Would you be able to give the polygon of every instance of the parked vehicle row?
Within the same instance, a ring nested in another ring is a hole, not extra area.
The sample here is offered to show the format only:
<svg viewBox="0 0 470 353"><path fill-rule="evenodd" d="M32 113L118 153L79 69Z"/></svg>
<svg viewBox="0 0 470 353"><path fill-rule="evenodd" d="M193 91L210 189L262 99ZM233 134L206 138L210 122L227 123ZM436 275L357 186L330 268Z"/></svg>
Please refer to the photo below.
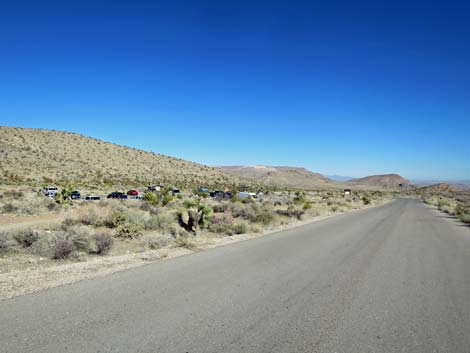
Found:
<svg viewBox="0 0 470 353"><path fill-rule="evenodd" d="M135 199L141 198L145 192L140 192L134 189L130 189L127 193L116 191L109 193L106 197L109 199L119 199L121 200L130 198ZM199 187L197 190L198 193L202 193L206 194L211 197L216 198L232 198L233 194L231 191L225 191L217 190L211 191L206 187ZM84 198L78 190L71 191L70 198L72 200L78 200L82 199L87 200L100 200L102 196L98 195L86 195ZM52 186L47 186L49 187L44 187L41 191L45 196L49 197L54 198L59 191L58 187ZM237 193L237 196L242 199L251 198L256 198L257 195L255 193L247 192L242 191ZM175 187L170 189L173 196L180 194L180 190ZM149 190L145 191L159 192L155 190L150 190L149 186ZM158 187L162 188L161 186Z"/></svg>

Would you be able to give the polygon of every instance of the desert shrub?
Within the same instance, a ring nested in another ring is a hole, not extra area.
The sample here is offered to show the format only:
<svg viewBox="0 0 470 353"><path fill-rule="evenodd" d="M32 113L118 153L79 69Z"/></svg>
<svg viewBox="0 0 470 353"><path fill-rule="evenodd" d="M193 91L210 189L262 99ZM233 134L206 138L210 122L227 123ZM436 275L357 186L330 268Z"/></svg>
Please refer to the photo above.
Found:
<svg viewBox="0 0 470 353"><path fill-rule="evenodd" d="M68 217L67 217L61 222L60 227L60 229L66 231L70 228L78 224L80 224L80 221L76 219Z"/></svg>
<svg viewBox="0 0 470 353"><path fill-rule="evenodd" d="M130 209L127 213L127 222L141 225L143 227L148 221L151 217L151 215L147 212L143 212L137 209Z"/></svg>
<svg viewBox="0 0 470 353"><path fill-rule="evenodd" d="M470 213L463 213L465 214L460 214L459 217L460 220L465 223L470 224Z"/></svg>
<svg viewBox="0 0 470 353"><path fill-rule="evenodd" d="M68 229L66 239L72 242L76 250L81 251L88 253L92 251L92 237L95 231L89 226L84 225L74 226Z"/></svg>
<svg viewBox="0 0 470 353"><path fill-rule="evenodd" d="M10 240L8 234L4 232L0 232L0 252L6 251L11 247Z"/></svg>
<svg viewBox="0 0 470 353"><path fill-rule="evenodd" d="M111 214L109 218L105 221L105 225L110 228L116 228L123 225L127 220L128 219L128 215L122 211L118 210L114 210Z"/></svg>
<svg viewBox="0 0 470 353"><path fill-rule="evenodd" d="M248 204L238 203L239 202L231 204L230 211L233 217L236 218L241 218L247 220L254 221L256 220L256 216L257 210L254 204Z"/></svg>
<svg viewBox="0 0 470 353"><path fill-rule="evenodd" d="M174 239L174 238L169 235L153 234L146 234L144 237L144 242L148 248L153 249L159 249L163 247L165 247L173 243Z"/></svg>
<svg viewBox="0 0 470 353"><path fill-rule="evenodd" d="M457 204L455 208L455 215L463 222L468 224L469 222L470 224L470 203L465 203L461 202Z"/></svg>
<svg viewBox="0 0 470 353"><path fill-rule="evenodd" d="M114 241L113 236L108 233L104 232L100 232L93 235L93 239L96 246L96 254L100 255L104 255L108 254L111 249L113 245Z"/></svg>
<svg viewBox="0 0 470 353"><path fill-rule="evenodd" d="M110 217L109 215L109 211L102 207L98 210L96 206L92 205L87 205L87 207L81 209L76 219L79 222L85 225L90 225L98 227L105 225Z"/></svg>
<svg viewBox="0 0 470 353"><path fill-rule="evenodd" d="M295 197L293 198L293 202L297 204L301 204L306 202L306 197L305 193L302 193L298 191L295 193Z"/></svg>
<svg viewBox="0 0 470 353"><path fill-rule="evenodd" d="M423 199L424 202L428 204L436 206L438 205L438 201L439 201L437 197L435 196L425 196Z"/></svg>
<svg viewBox="0 0 470 353"><path fill-rule="evenodd" d="M16 209L15 212L22 214L27 214L31 215L39 213L45 210L45 204L51 202L51 200L43 197L35 193L26 193L19 199L15 200L13 204Z"/></svg>
<svg viewBox="0 0 470 353"><path fill-rule="evenodd" d="M371 199L368 195L364 195L362 198L363 204L365 205L369 205L371 203Z"/></svg>
<svg viewBox="0 0 470 353"><path fill-rule="evenodd" d="M249 227L248 226L245 222L241 221L238 221L234 223L231 228L232 228L233 234L243 234L248 232L249 231Z"/></svg>
<svg viewBox="0 0 470 353"><path fill-rule="evenodd" d="M197 207L199 205L200 201L199 199L187 199L183 201L183 205L184 207L190 209L188 208Z"/></svg>
<svg viewBox="0 0 470 353"><path fill-rule="evenodd" d="M65 259L70 258L74 251L75 251L75 247L73 242L69 239L65 238L58 238L53 245L53 259Z"/></svg>
<svg viewBox="0 0 470 353"><path fill-rule="evenodd" d="M300 220L302 217L305 211L303 209L292 206L294 205L290 205L284 210L276 210L277 214L284 216L290 217L294 217Z"/></svg>
<svg viewBox="0 0 470 353"><path fill-rule="evenodd" d="M186 236L190 234L189 233L177 223L173 223L169 225L167 230L166 230L169 234L175 238L182 236Z"/></svg>
<svg viewBox="0 0 470 353"><path fill-rule="evenodd" d="M304 211L308 210L312 208L312 202L308 201L305 201L302 208L303 208Z"/></svg>
<svg viewBox="0 0 470 353"><path fill-rule="evenodd" d="M174 197L170 194L168 194L164 196L162 200L162 205L164 206L168 205L172 200L173 202Z"/></svg>
<svg viewBox="0 0 470 353"><path fill-rule="evenodd" d="M4 213L13 213L17 211L19 209L16 206L11 203L5 203L2 208Z"/></svg>
<svg viewBox="0 0 470 353"><path fill-rule="evenodd" d="M227 203L217 203L212 206L214 213L223 213L229 210L229 204Z"/></svg>
<svg viewBox="0 0 470 353"><path fill-rule="evenodd" d="M175 245L178 247L187 248L185 249L193 250L197 248L197 244L191 235L182 235L184 236L179 236L175 241Z"/></svg>
<svg viewBox="0 0 470 353"><path fill-rule="evenodd" d="M162 231L168 230L170 226L176 222L175 217L172 215L168 213L158 213L160 214L152 215L148 218L144 224L144 228L148 230L164 230Z"/></svg>
<svg viewBox="0 0 470 353"><path fill-rule="evenodd" d="M209 221L208 227L210 231L221 234L225 234L229 235L233 234L233 230L232 228L233 222L233 218L231 214L227 212L225 213L216 213L212 215Z"/></svg>
<svg viewBox="0 0 470 353"><path fill-rule="evenodd" d="M50 200L45 204L47 205L45 205L48 211L52 211L59 207L56 203L51 200Z"/></svg>
<svg viewBox="0 0 470 353"><path fill-rule="evenodd" d="M54 254L54 247L55 243L58 238L58 234L62 235L64 233L61 231L47 231L41 233L39 239L32 244L28 249L33 253L50 258L53 258Z"/></svg>
<svg viewBox="0 0 470 353"><path fill-rule="evenodd" d="M23 197L24 195L24 193L22 191L18 190L6 190L3 194L4 198L5 197L11 198L17 200Z"/></svg>
<svg viewBox="0 0 470 353"><path fill-rule="evenodd" d="M20 245L25 248L29 248L30 247L36 242L39 240L40 236L38 232L30 229L25 229L17 232L14 236L15 241Z"/></svg>
<svg viewBox="0 0 470 353"><path fill-rule="evenodd" d="M267 210L262 210L260 213L256 214L255 221L264 225L268 225L269 224L273 221L274 217L273 213Z"/></svg>
<svg viewBox="0 0 470 353"><path fill-rule="evenodd" d="M451 206L449 201L445 199L440 199L437 204L438 209L440 209L440 210L444 208L444 207Z"/></svg>
<svg viewBox="0 0 470 353"><path fill-rule="evenodd" d="M450 205L442 205L439 209L443 212L453 215L455 211L454 207Z"/></svg>
<svg viewBox="0 0 470 353"><path fill-rule="evenodd" d="M145 193L143 197L143 200L147 201L148 203L154 206L158 206L159 202L159 200L156 194L156 193L148 191L148 192Z"/></svg>
<svg viewBox="0 0 470 353"><path fill-rule="evenodd" d="M132 223L125 223L120 225L116 228L116 232L117 236L129 239L132 239L142 235L142 226L138 224Z"/></svg>

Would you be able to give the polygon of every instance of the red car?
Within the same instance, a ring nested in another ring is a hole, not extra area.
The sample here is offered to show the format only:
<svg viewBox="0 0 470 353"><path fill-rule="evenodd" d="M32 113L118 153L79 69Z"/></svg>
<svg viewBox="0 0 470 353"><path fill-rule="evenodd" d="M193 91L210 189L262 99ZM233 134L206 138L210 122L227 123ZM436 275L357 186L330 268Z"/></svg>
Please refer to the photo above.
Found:
<svg viewBox="0 0 470 353"><path fill-rule="evenodd" d="M137 190L129 190L127 193L127 195L132 196L138 196L138 194L139 194Z"/></svg>

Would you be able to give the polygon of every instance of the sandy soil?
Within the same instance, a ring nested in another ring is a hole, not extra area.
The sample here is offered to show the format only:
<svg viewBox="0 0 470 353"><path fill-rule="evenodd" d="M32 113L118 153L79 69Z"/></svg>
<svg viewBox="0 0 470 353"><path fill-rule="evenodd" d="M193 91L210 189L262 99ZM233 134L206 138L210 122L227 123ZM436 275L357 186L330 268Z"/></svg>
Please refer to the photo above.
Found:
<svg viewBox="0 0 470 353"><path fill-rule="evenodd" d="M65 213L51 213L53 214L35 215L30 216L26 215L17 216L7 215L0 215L0 230L14 230L24 228L49 224L61 221L65 217Z"/></svg>

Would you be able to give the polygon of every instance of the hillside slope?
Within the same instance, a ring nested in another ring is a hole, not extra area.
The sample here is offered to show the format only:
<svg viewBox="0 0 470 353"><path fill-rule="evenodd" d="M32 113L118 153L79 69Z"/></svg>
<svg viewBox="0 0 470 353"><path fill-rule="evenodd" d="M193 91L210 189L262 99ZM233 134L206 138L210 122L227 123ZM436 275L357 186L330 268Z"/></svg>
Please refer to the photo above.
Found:
<svg viewBox="0 0 470 353"><path fill-rule="evenodd" d="M311 189L327 187L341 187L341 184L333 181L318 173L314 173L303 168L279 166L274 167L270 166L259 165L255 166L223 166L219 167L223 172L229 174L243 178L250 179L260 184L268 186L279 186L302 189Z"/></svg>
<svg viewBox="0 0 470 353"><path fill-rule="evenodd" d="M169 185L182 185L186 186L209 185L230 186L234 184L247 183L238 177L225 174L218 169L154 153L118 145L73 133L49 130L11 127L0 126L0 181L4 184L22 184L39 185L51 183L64 185L70 182L77 186L84 186L94 189L102 189L113 186L136 186L159 182Z"/></svg>
<svg viewBox="0 0 470 353"><path fill-rule="evenodd" d="M383 175L374 175L356 179L349 180L345 183L352 186L361 187L377 188L392 189L396 189L407 188L411 187L410 182L401 176L397 174L385 174Z"/></svg>

